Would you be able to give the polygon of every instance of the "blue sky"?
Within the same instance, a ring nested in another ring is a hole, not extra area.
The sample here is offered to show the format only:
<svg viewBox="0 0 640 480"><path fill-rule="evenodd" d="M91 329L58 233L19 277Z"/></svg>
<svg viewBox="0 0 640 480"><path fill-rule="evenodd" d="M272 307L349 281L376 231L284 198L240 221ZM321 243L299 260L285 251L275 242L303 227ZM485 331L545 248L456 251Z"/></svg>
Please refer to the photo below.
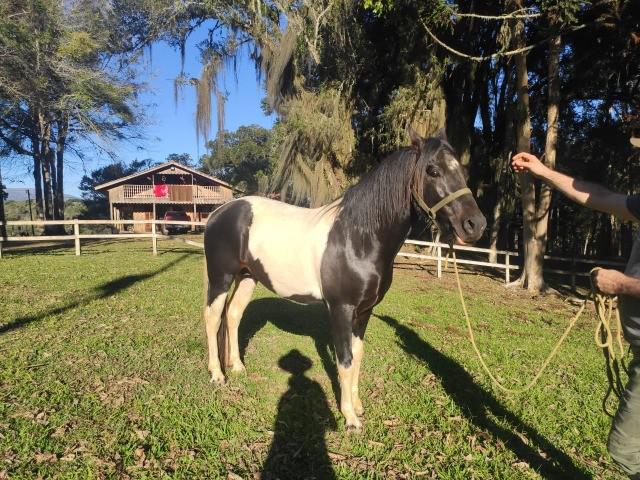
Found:
<svg viewBox="0 0 640 480"><path fill-rule="evenodd" d="M173 80L180 72L180 53L163 43L153 45L152 54L146 53L140 64L141 80L147 84L147 88L140 98L141 107L145 114L144 140L135 144L123 142L110 147L122 161L129 162L135 159L151 158L162 162L170 153L189 153L195 160L206 151L203 140L195 137L195 115L196 103L193 86L183 87L177 106L174 101ZM245 52L238 63L237 84L232 69L225 72L225 85L228 96L225 108L225 129L234 130L242 125L257 124L270 128L276 117L266 117L259 106L264 94L257 80L253 64ZM78 185L83 175L112 161L106 156L86 147L87 158L84 163L76 158L70 158L65 167L65 194L80 196ZM12 188L20 187L33 188L33 178L28 167L30 159L17 157L2 163L2 172L6 186ZM189 39L186 50L185 73L188 77L199 77L200 69L199 56L195 44L205 36L206 30L202 28ZM213 113L212 136L217 128Z"/></svg>

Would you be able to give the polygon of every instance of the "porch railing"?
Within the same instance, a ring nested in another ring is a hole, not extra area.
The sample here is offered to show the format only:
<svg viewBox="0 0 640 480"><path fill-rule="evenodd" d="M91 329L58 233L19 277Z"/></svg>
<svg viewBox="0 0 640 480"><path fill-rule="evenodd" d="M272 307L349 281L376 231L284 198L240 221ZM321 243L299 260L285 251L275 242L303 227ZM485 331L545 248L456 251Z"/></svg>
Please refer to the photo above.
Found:
<svg viewBox="0 0 640 480"><path fill-rule="evenodd" d="M193 202L197 203L214 202L224 202L232 199L232 191L217 185L213 186L195 185L167 185L166 191L166 195L156 195L153 185L145 185L129 184L113 190L110 197L112 202L137 202L146 203L155 202L159 203L168 202Z"/></svg>

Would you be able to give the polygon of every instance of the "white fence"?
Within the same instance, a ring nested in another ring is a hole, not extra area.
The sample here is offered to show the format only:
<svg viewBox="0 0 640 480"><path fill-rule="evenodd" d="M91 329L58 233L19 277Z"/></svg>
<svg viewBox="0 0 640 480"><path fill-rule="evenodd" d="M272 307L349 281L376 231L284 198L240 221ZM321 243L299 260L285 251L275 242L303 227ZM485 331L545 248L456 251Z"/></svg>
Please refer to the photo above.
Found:
<svg viewBox="0 0 640 480"><path fill-rule="evenodd" d="M157 231L157 225L172 225L204 226L206 222L169 220L84 220L75 219L71 220L33 221L11 221L5 222L5 226L40 226L73 225L73 235L12 236L0 237L0 259L2 255L3 244L13 242L69 241L74 241L76 257L81 254L81 239L118 239L141 238L151 238L153 255L157 255L157 239L162 238L174 238L173 236L163 235ZM81 234L80 225L111 225L115 226L128 225L151 225L151 233L123 233L109 234L105 233ZM202 244L188 240L180 239L185 243L202 248ZM0 221L0 226L4 225Z"/></svg>
<svg viewBox="0 0 640 480"><path fill-rule="evenodd" d="M204 247L201 243L182 238L158 233L157 225L175 225L204 226L206 222L163 220L74 220L32 221L7 221L5 226L28 226L73 225L73 235L12 236L0 237L0 259L2 255L3 245L13 242L74 241L75 247L75 255L81 255L81 240L88 239L114 239L147 238L151 239L153 255L157 255L157 239L173 239L200 248ZM519 265L512 260L519 257L518 252L501 250L492 251L486 248L454 245L453 249L457 253L469 252L475 255L475 259L466 258L456 255L458 264L504 270L504 279L507 284L511 279L511 271L520 269ZM576 286L576 277L589 275L588 271L579 271L579 266L604 266L616 268L624 268L624 262L582 258L571 258L552 256L544 256L545 260L556 262L569 263L569 269L557 269L545 268L544 272L570 276L572 288ZM415 253L404 251L398 253L398 257L413 258L420 260L436 262L437 276L441 277L443 264L446 260L448 251L450 247L446 244L413 240L407 240L404 245L417 247L421 249L430 249L425 253ZM99 233L80 233L80 227L84 225L151 225L151 233L119 233L115 234ZM502 263L489 261L491 253L495 254L498 259L503 259Z"/></svg>
<svg viewBox="0 0 640 480"><path fill-rule="evenodd" d="M520 270L520 266L511 260L519 257L519 252L500 250L494 250L478 247L453 245L454 252L473 252L486 256L487 260L476 260L461 258L457 258L457 263L463 265L471 265L483 267L488 267L504 271L505 284L511 281L511 270ZM545 268L543 272L570 276L572 289L576 287L576 277L589 276L589 271L579 271L579 266L604 266L621 269L625 266L625 262L574 257L570 258L545 255L543 259L555 262L569 263L569 269L561 269ZM436 261L437 267L437 275L439 279L442 274L442 264L447 258L447 254L450 247L446 244L413 240L406 240L404 245L414 245L425 248L430 248L431 253L427 254L417 253L411 253L403 251L399 252L398 256ZM503 257L504 263L490 261L489 257L493 252L498 258Z"/></svg>

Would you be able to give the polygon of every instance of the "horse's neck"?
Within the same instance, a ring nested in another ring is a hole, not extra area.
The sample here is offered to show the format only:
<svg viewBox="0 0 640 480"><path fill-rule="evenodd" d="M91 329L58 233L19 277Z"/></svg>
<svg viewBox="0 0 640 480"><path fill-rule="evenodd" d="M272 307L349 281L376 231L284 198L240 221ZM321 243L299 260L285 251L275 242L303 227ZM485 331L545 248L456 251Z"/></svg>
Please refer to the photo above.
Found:
<svg viewBox="0 0 640 480"><path fill-rule="evenodd" d="M382 247L381 250L381 255L386 263L392 263L407 237L410 230L411 222L409 216L408 218L397 221L392 224L383 226L373 233Z"/></svg>

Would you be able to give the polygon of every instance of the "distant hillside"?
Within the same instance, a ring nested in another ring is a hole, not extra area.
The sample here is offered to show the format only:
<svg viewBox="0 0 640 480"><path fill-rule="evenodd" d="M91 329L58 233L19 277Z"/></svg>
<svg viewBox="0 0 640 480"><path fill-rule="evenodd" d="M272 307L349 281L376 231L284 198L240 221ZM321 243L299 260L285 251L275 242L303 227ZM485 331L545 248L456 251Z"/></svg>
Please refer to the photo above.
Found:
<svg viewBox="0 0 640 480"><path fill-rule="evenodd" d="M30 212L28 201L26 200L7 200L5 203L5 215L7 220L30 220L32 215L35 220L36 218L35 203L32 198L32 207ZM72 197L65 200L65 218L76 218L82 215L86 212L86 207L83 201Z"/></svg>
<svg viewBox="0 0 640 480"><path fill-rule="evenodd" d="M27 190L29 190L32 200L35 199L35 190L30 188L29 189L25 188L5 188L8 195L7 201L24 201L28 200ZM71 195L66 195L63 197L67 200L77 199L78 198Z"/></svg>

